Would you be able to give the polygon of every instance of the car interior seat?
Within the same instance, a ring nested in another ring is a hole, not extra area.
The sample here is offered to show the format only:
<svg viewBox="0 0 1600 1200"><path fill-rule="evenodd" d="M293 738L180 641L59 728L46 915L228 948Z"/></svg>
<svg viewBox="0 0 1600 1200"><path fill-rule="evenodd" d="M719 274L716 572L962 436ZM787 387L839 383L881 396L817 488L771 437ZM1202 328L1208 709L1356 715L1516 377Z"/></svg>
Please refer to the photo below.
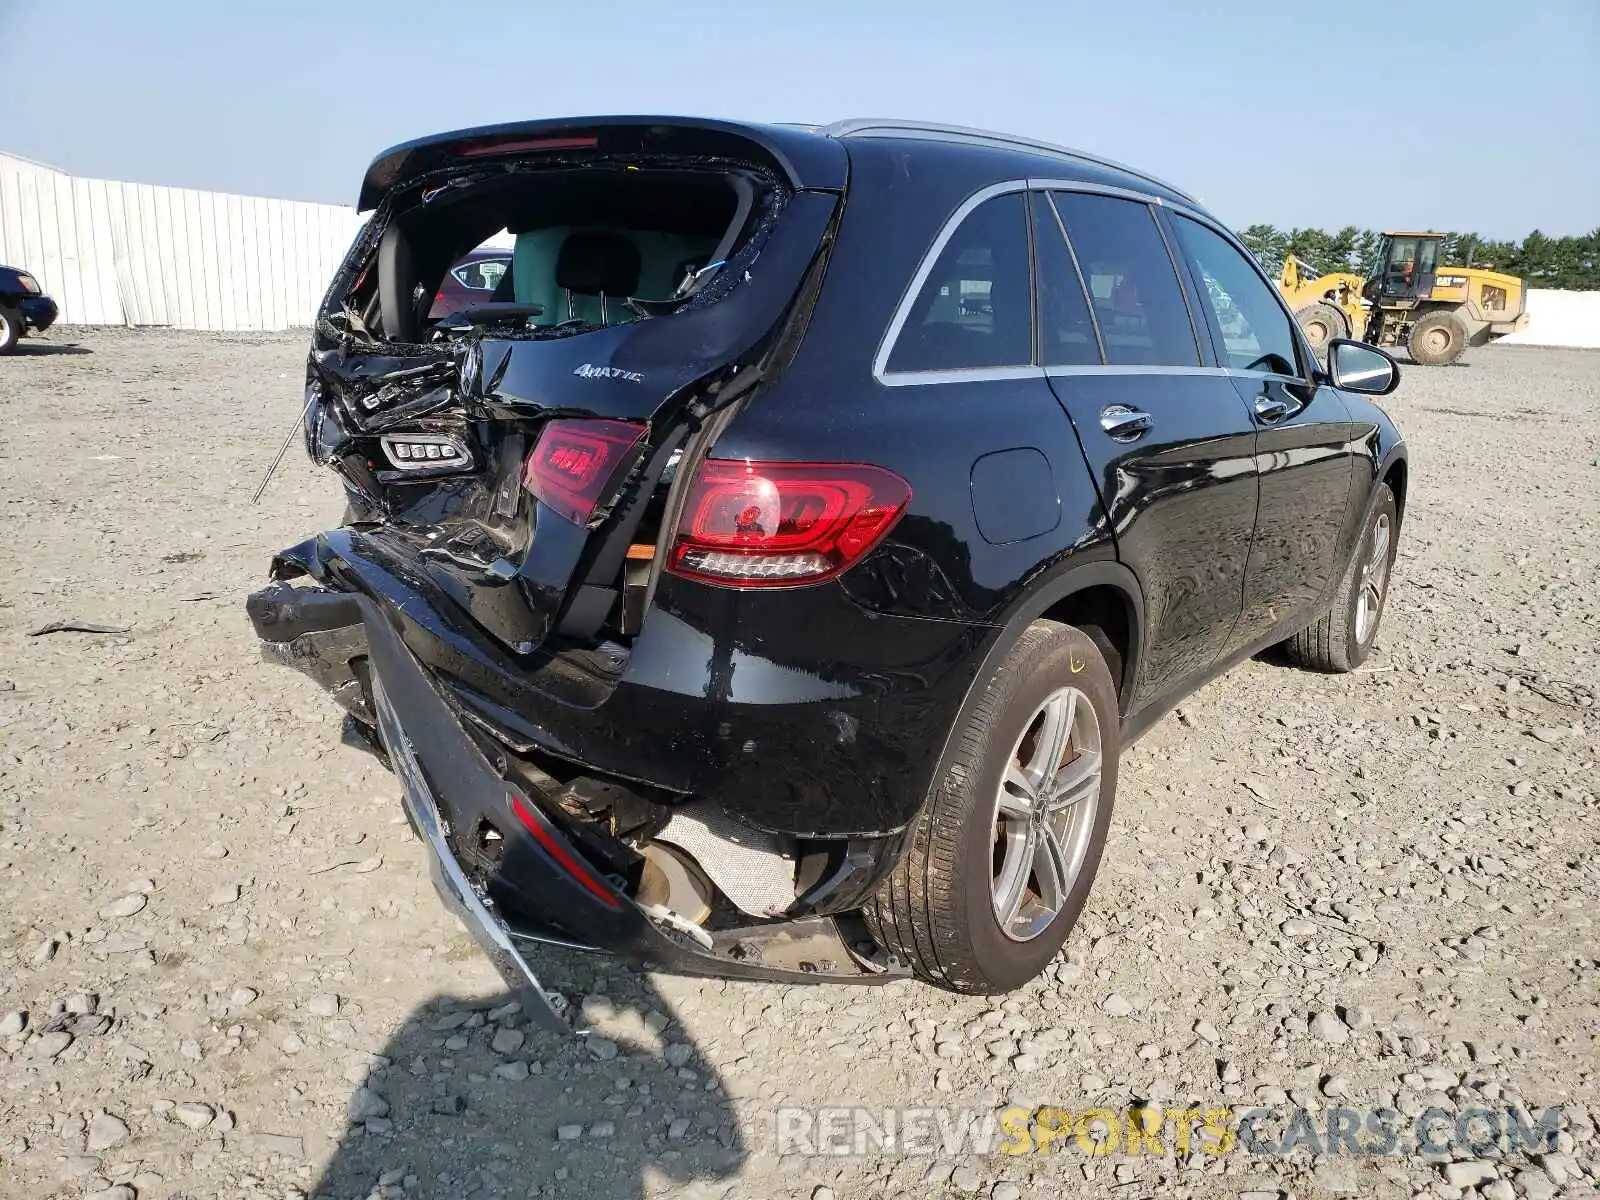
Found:
<svg viewBox="0 0 1600 1200"><path fill-rule="evenodd" d="M610 324L610 303L626 299L637 291L642 263L639 247L629 238L615 231L592 230L571 233L562 244L555 265L555 283L565 294L567 319L581 319L591 323ZM589 303L581 306L588 311L580 311L579 298L587 298Z"/></svg>
<svg viewBox="0 0 1600 1200"><path fill-rule="evenodd" d="M687 272L712 261L713 240L707 237L652 230L557 226L516 230L511 269L502 276L490 297L492 301L542 305L545 312L531 323L547 327L572 319L617 325L635 320L638 315L622 302L629 298L663 302L672 297ZM598 283L607 284L603 292L584 290ZM610 278L597 278L595 272L612 273Z"/></svg>

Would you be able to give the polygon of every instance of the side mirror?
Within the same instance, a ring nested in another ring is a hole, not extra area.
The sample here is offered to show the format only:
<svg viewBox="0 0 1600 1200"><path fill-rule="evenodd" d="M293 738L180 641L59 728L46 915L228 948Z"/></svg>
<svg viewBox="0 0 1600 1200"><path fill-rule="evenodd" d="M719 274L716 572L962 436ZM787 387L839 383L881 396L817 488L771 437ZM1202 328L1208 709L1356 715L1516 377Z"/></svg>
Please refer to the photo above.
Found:
<svg viewBox="0 0 1600 1200"><path fill-rule="evenodd" d="M1400 373L1397 361L1384 351L1364 343L1346 339L1333 339L1327 345L1327 370L1334 387L1358 393L1379 396L1390 394L1399 385Z"/></svg>

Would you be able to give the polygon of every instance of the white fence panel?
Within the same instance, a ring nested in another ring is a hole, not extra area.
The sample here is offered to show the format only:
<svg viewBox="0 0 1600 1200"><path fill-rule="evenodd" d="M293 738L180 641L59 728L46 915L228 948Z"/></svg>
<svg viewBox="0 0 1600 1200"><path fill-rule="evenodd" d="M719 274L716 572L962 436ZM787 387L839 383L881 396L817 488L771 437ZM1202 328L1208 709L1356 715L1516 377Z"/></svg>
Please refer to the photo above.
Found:
<svg viewBox="0 0 1600 1200"><path fill-rule="evenodd" d="M0 154L0 262L30 270L61 307L61 323L169 326L203 330L272 330L308 325L333 273L362 223L353 208L75 177Z"/></svg>

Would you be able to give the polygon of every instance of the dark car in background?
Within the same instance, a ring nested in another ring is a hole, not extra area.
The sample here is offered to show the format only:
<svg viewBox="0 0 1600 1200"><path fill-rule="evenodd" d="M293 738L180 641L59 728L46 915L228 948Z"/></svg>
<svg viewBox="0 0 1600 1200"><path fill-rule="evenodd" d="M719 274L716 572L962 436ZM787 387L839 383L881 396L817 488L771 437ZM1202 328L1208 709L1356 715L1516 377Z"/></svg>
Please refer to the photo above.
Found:
<svg viewBox="0 0 1600 1200"><path fill-rule="evenodd" d="M1264 647L1317 671L1350 671L1374 646L1406 500L1407 449L1373 397L1397 385L1395 361L1371 346L1334 340L1323 369L1276 290L1234 235L1171 184L1084 153L986 132L875 120L814 127L616 117L520 123L429 137L385 152L368 169L359 206L377 210L329 290L308 362L306 445L346 485L347 522L280 553L248 608L267 657L308 672L370 729L388 754L443 896L538 1013L554 1014L535 976L540 943L601 949L670 970L748 979L871 982L911 975L961 992L1003 992L1027 982L1056 955L1085 902L1107 837L1121 750L1188 692ZM431 298L461 255L503 227L516 237L514 288L454 322L431 318Z"/></svg>
<svg viewBox="0 0 1600 1200"><path fill-rule="evenodd" d="M445 274L435 292L428 316L435 321L462 310L489 302L496 288L512 268L512 252L479 249L473 251L455 263Z"/></svg>
<svg viewBox="0 0 1600 1200"><path fill-rule="evenodd" d="M23 269L0 265L0 355L11 353L19 340L29 332L43 332L53 324L59 314L56 303L43 292L35 277Z"/></svg>

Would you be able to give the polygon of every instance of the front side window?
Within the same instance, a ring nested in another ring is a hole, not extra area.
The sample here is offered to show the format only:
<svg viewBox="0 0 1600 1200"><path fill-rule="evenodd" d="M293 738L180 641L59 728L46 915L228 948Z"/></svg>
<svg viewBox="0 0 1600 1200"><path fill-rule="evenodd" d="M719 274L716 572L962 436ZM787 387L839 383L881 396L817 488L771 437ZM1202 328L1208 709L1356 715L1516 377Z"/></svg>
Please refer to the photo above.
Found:
<svg viewBox="0 0 1600 1200"><path fill-rule="evenodd" d="M1203 288L1202 300L1224 347L1224 366L1298 376L1296 341L1288 315L1244 256L1219 234L1196 221L1175 214L1172 227Z"/></svg>
<svg viewBox="0 0 1600 1200"><path fill-rule="evenodd" d="M911 306L888 359L887 370L894 372L940 371L1029 365L1032 354L1029 248L1024 195L1018 191L984 201L963 220L944 247Z"/></svg>
<svg viewBox="0 0 1600 1200"><path fill-rule="evenodd" d="M1057 192L1052 195L1086 282L1109 365L1199 366L1199 355L1178 277L1153 214L1145 203L1090 193Z"/></svg>

